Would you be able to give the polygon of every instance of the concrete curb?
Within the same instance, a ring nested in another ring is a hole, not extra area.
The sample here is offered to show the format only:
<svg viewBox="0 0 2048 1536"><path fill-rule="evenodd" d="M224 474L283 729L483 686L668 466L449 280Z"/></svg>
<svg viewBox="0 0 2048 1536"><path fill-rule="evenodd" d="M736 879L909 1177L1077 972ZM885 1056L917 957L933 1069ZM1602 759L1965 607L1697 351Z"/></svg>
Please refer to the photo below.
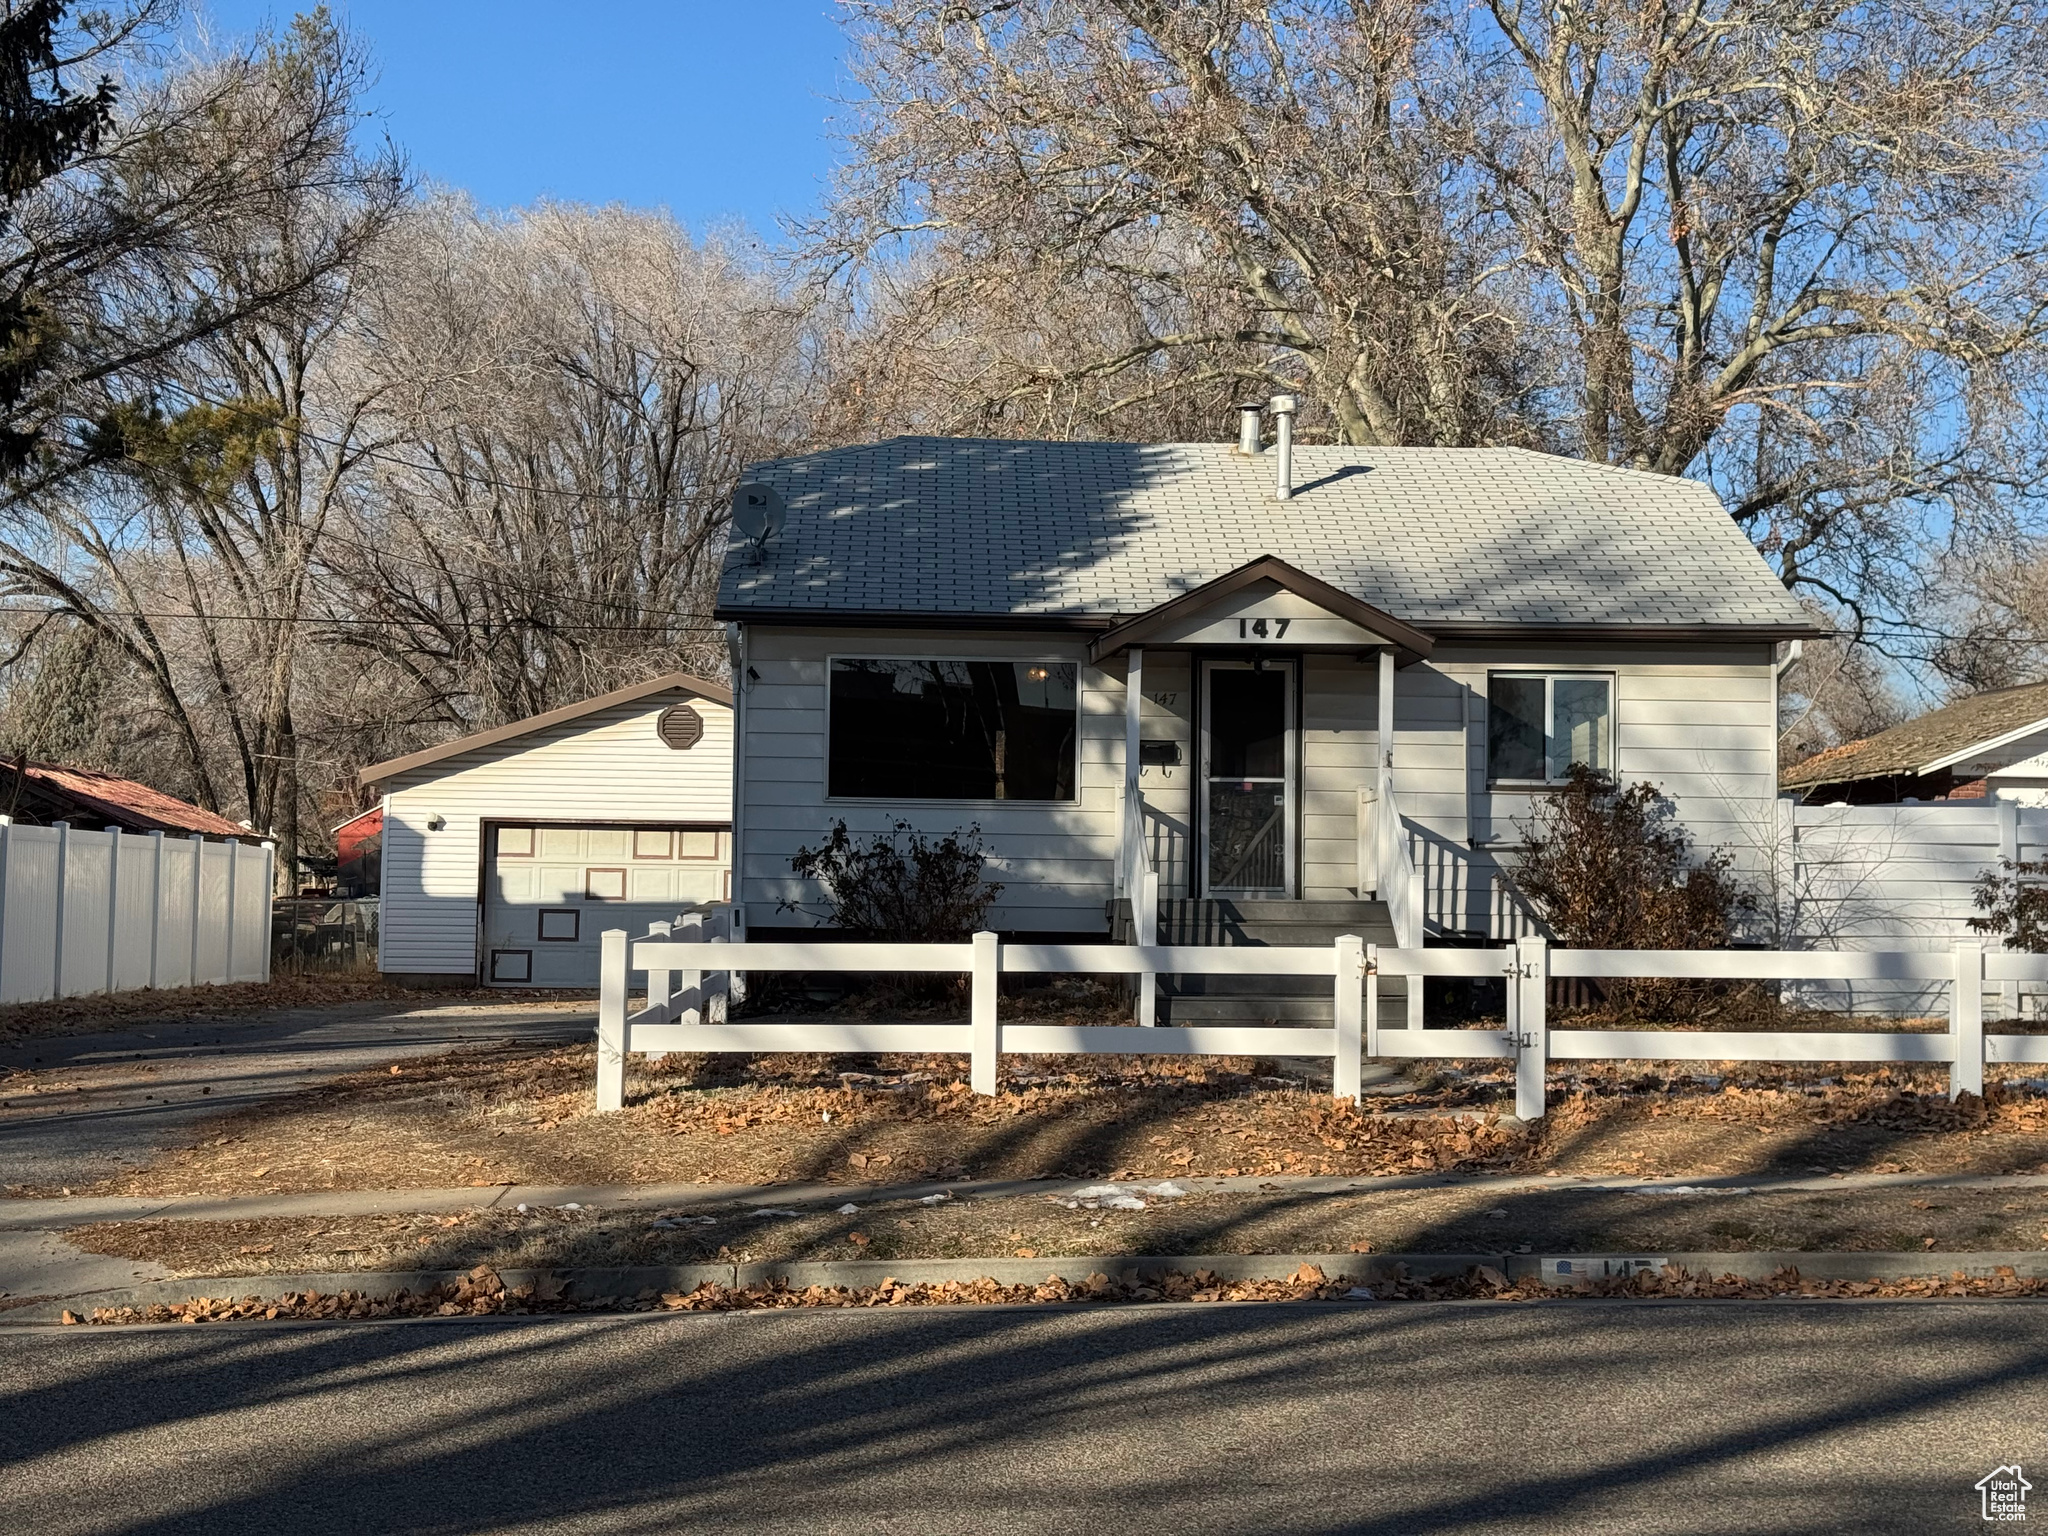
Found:
<svg viewBox="0 0 2048 1536"><path fill-rule="evenodd" d="M2009 1266L2018 1278L2048 1278L2048 1252L1913 1253L1840 1251L1778 1251L1645 1254L1328 1254L1084 1255L1022 1260L1012 1258L736 1263L543 1270L506 1268L496 1271L508 1289L549 1277L566 1282L566 1295L584 1299L633 1297L643 1291L688 1291L707 1283L734 1288L780 1281L794 1288L817 1286L872 1287L889 1278L909 1284L990 1279L1007 1286L1037 1284L1053 1276L1077 1284L1100 1272L1114 1280L1141 1280L1167 1272L1211 1271L1222 1281L1288 1280L1305 1265L1318 1267L1329 1281L1369 1286L1403 1273L1409 1279L1456 1278L1477 1265L1492 1266L1512 1281L1541 1278L1544 1262L1567 1258L1598 1273L1603 1265L1672 1264L1699 1276L1762 1279L1788 1267L1813 1280L1876 1281L1989 1277ZM0 1326L57 1323L65 1310L174 1304L198 1298L274 1297L287 1292L358 1292L378 1298L460 1282L468 1271L425 1271L268 1274L169 1281L28 1300L0 1313Z"/></svg>
<svg viewBox="0 0 2048 1536"><path fill-rule="evenodd" d="M830 1184L754 1185L661 1184L578 1186L506 1185L241 1196L0 1198L0 1229L55 1230L107 1221L161 1220L250 1220L281 1217L443 1213L462 1210L566 1205L683 1209L753 1203L783 1206L873 1204L946 1193L956 1197L1065 1196L1085 1187L1112 1182L1128 1185L1167 1183L1168 1175L1149 1175L1141 1178L955 1181L931 1180L895 1185ZM1527 1175L1265 1176L1171 1176L1170 1180L1191 1194L1244 1193L1291 1195L1468 1188L1504 1195L1571 1191L1742 1190L1759 1194L1915 1188L1951 1190L2048 1187L2048 1174L1905 1174L1781 1176L1557 1177Z"/></svg>

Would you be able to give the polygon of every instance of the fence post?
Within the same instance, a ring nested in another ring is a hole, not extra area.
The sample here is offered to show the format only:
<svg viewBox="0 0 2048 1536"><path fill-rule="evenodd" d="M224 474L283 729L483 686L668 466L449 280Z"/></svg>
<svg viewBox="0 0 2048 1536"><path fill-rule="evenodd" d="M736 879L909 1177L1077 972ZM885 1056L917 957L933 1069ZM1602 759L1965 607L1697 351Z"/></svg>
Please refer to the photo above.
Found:
<svg viewBox="0 0 2048 1536"><path fill-rule="evenodd" d="M264 872L261 889L264 894L262 898L264 939L262 949L261 981L268 983L272 978L274 943L274 923L271 918L271 904L275 898L275 872L276 844L267 840L260 845L264 853ZM352 961L355 952L352 948L350 955Z"/></svg>
<svg viewBox="0 0 2048 1536"><path fill-rule="evenodd" d="M628 937L623 929L609 929L601 933L601 978L597 1033L598 1040L597 1059L596 1107L599 1113L623 1109L623 1084L627 1041Z"/></svg>
<svg viewBox="0 0 2048 1536"><path fill-rule="evenodd" d="M10 815L0 814L0 1001L12 1000L12 993L6 982L6 968L9 957L5 940L7 916L7 887L12 838L12 819Z"/></svg>
<svg viewBox="0 0 2048 1536"><path fill-rule="evenodd" d="M1333 1096L1356 1103L1362 1096L1362 998L1364 982L1364 942L1358 935L1339 935L1334 942L1334 967L1335 971Z"/></svg>
<svg viewBox="0 0 2048 1536"><path fill-rule="evenodd" d="M2019 803L2000 800L1996 803L2001 860L2016 864L2020 861L2019 824ZM2019 983L2015 980L2001 983L2000 990L2001 1016L2007 1019L2017 1019L2020 1013Z"/></svg>
<svg viewBox="0 0 2048 1536"><path fill-rule="evenodd" d="M1984 1040L1982 1001L1984 970L1984 949L1981 940L1959 940L1953 945L1954 971L1950 1001L1950 1039L1953 1052L1949 1096L1953 1100L1965 1093L1983 1095Z"/></svg>
<svg viewBox="0 0 2048 1536"><path fill-rule="evenodd" d="M673 987L675 972L650 968L646 973L646 1008L649 1016L657 1022L665 1023L674 1021L671 1011L672 1005L680 1000ZM650 940L670 938L673 934L673 925L665 920L650 921L645 937ZM647 1052L649 1064L660 1062L667 1052Z"/></svg>
<svg viewBox="0 0 2048 1536"><path fill-rule="evenodd" d="M1362 954L1362 964L1365 975L1364 984L1363 1055L1368 1058L1378 1058L1380 1041L1379 945L1366 944Z"/></svg>
<svg viewBox="0 0 2048 1536"><path fill-rule="evenodd" d="M1547 1039L1547 942L1540 936L1526 936L1518 940L1514 953L1515 986L1519 997L1514 1025L1517 1048L1516 1083L1516 1114L1526 1122L1543 1117L1546 1107Z"/></svg>
<svg viewBox="0 0 2048 1536"><path fill-rule="evenodd" d="M64 820L56 820L50 825L58 834L56 861L52 997L60 1000L64 995L64 958L66 915L69 877L68 862L70 824Z"/></svg>
<svg viewBox="0 0 2048 1536"><path fill-rule="evenodd" d="M118 946L119 940L121 847L123 839L120 827L110 825L106 829L111 836L109 870L109 901L107 931L107 951L105 967L105 993L112 994L116 991Z"/></svg>
<svg viewBox="0 0 2048 1536"><path fill-rule="evenodd" d="M1158 934L1159 879L1156 871L1148 870L1143 876L1134 895L1134 935L1138 944L1147 947L1156 946ZM1140 974L1136 1013L1136 1024L1145 1027L1156 1026L1157 973L1148 971Z"/></svg>
<svg viewBox="0 0 2048 1536"><path fill-rule="evenodd" d="M225 948L222 983L232 983L235 976L235 924L240 841L237 837L226 840L227 860L227 879L225 903Z"/></svg>
<svg viewBox="0 0 2048 1536"><path fill-rule="evenodd" d="M157 829L149 833L152 854L150 938L148 976L147 986L154 990L159 984L159 956L164 898L162 874L163 870L163 830Z"/></svg>
<svg viewBox="0 0 2048 1536"><path fill-rule="evenodd" d="M731 902L726 907L721 941L742 945L747 941L745 908L742 902ZM724 975L723 994L725 998L723 1018L720 1022L730 1022L736 1005L746 999L746 978L744 973L728 968Z"/></svg>
<svg viewBox="0 0 2048 1536"><path fill-rule="evenodd" d="M200 908L203 889L203 864L206 841L202 833L194 833L189 837L193 847L193 871L191 893L191 917L190 960L186 985L195 986L201 985L199 975L199 959L201 946L202 921Z"/></svg>
<svg viewBox="0 0 2048 1536"><path fill-rule="evenodd" d="M999 1039L997 1010L999 966L999 941L996 934L984 931L973 934L972 942L973 956L971 1018L971 1088L974 1093L993 1096L997 1090Z"/></svg>

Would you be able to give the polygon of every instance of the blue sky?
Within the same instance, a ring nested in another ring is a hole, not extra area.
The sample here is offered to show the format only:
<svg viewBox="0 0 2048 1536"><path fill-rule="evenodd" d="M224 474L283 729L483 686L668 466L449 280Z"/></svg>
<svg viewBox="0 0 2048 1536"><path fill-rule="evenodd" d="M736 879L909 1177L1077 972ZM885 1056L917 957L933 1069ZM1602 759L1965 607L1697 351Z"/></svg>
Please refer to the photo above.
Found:
<svg viewBox="0 0 2048 1536"><path fill-rule="evenodd" d="M835 154L828 124L841 91L840 40L829 0L463 0L339 0L332 9L371 45L381 74L371 102L422 177L466 189L489 206L523 204L542 197L666 206L694 230L737 216L772 237L777 214L803 215L819 205ZM259 0L197 0L217 35L242 33L306 7Z"/></svg>

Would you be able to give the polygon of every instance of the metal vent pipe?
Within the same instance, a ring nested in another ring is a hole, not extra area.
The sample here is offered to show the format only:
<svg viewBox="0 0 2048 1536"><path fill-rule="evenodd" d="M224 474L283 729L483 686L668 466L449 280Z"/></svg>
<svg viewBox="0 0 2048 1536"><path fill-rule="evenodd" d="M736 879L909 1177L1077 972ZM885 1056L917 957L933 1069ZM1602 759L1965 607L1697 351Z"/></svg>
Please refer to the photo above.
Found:
<svg viewBox="0 0 2048 1536"><path fill-rule="evenodd" d="M1255 402L1249 402L1239 405L1240 421L1238 451L1245 456L1257 456L1261 450L1261 420L1262 404Z"/></svg>
<svg viewBox="0 0 2048 1536"><path fill-rule="evenodd" d="M1290 393L1273 396L1270 405L1276 417L1276 499L1284 501L1291 497L1292 461L1292 419L1297 406L1296 397Z"/></svg>

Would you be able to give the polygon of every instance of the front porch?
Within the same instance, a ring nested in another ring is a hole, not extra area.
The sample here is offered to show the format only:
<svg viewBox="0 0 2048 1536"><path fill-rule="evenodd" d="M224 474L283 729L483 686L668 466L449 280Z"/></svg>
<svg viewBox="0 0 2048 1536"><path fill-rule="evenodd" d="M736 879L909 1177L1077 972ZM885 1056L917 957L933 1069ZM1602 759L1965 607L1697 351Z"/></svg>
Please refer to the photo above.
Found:
<svg viewBox="0 0 2048 1536"><path fill-rule="evenodd" d="M1425 938L1426 886L1411 851L1393 788L1395 672L1430 653L1430 638L1276 560L1265 559L1103 634L1090 653L1099 664L1121 654L1126 676L1121 815L1111 924L1118 941L1169 944L1327 944L1340 933L1356 933L1369 944L1420 948ZM1162 1004L1172 1022L1328 1022L1330 999L1306 987L1297 995L1262 978L1167 978L1157 1002L1141 983L1138 1012L1147 1021ZM1389 987L1393 1015L1420 1025L1420 990Z"/></svg>

